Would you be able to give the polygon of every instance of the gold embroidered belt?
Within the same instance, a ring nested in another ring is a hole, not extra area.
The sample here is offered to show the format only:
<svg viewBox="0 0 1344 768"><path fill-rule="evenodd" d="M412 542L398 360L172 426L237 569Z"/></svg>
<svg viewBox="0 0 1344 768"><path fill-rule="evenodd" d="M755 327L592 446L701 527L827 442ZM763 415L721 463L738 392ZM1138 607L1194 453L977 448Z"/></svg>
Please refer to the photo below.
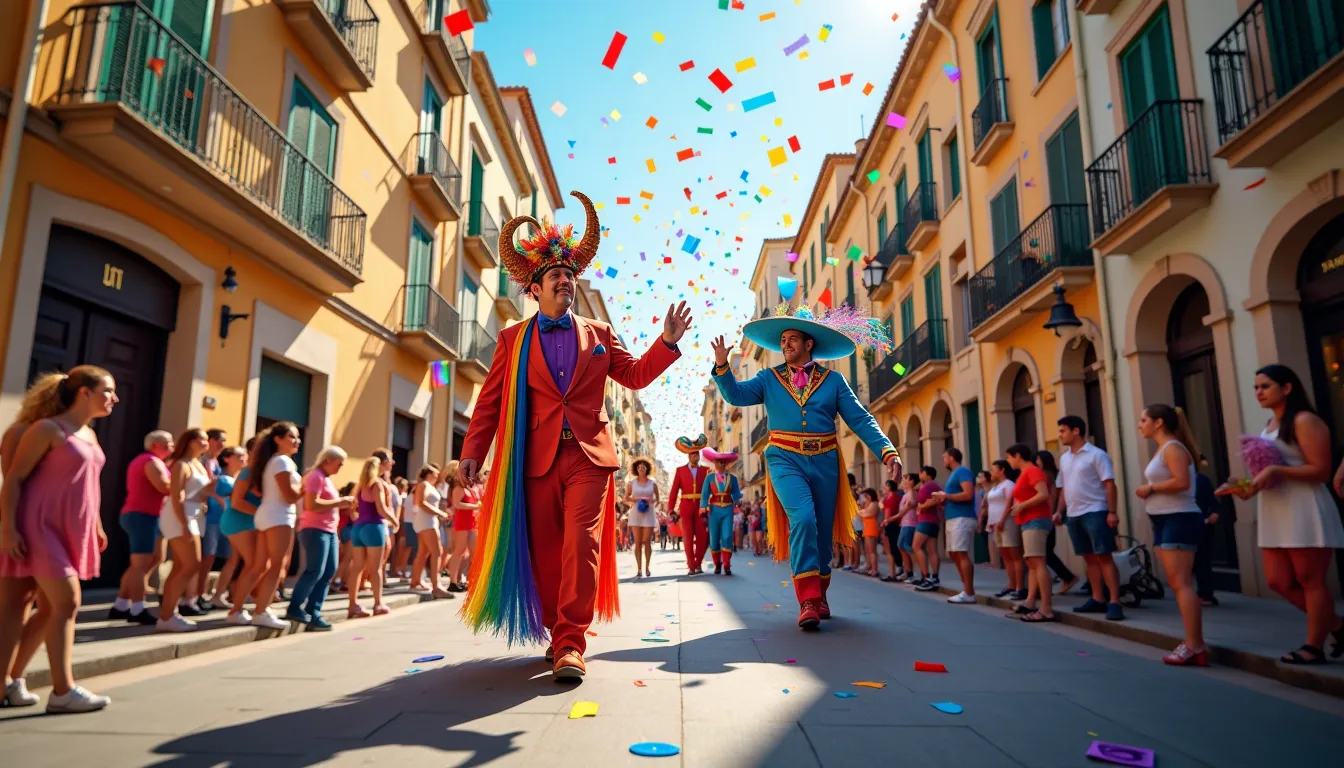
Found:
<svg viewBox="0 0 1344 768"><path fill-rule="evenodd" d="M680 498L685 499L698 500L702 497L700 493L687 493L683 494L682 493Z"/></svg>
<svg viewBox="0 0 1344 768"><path fill-rule="evenodd" d="M710 496L709 505L716 506L729 506L733 504L731 494L724 494L712 493Z"/></svg>
<svg viewBox="0 0 1344 768"><path fill-rule="evenodd" d="M815 456L837 449L838 441L835 433L818 434L814 433L800 433L771 430L769 434L769 440L768 445L775 446L790 452L806 456Z"/></svg>

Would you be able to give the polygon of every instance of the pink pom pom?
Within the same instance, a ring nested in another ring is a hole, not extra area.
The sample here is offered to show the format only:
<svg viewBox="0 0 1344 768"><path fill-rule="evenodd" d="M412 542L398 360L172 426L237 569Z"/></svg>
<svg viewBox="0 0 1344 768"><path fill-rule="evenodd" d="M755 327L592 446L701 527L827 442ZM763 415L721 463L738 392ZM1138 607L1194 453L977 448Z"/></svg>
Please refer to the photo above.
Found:
<svg viewBox="0 0 1344 768"><path fill-rule="evenodd" d="M1241 435L1240 442L1243 459L1253 478L1269 466L1287 464L1281 452L1274 442L1263 437L1252 435ZM1269 487L1274 487L1279 483L1276 477Z"/></svg>

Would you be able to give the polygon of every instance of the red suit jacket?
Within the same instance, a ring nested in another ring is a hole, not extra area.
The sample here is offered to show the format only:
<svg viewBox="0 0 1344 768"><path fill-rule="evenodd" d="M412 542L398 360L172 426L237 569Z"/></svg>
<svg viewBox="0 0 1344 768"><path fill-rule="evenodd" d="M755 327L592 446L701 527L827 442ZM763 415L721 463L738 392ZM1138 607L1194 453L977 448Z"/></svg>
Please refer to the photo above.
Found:
<svg viewBox="0 0 1344 768"><path fill-rule="evenodd" d="M608 377L630 390L645 389L681 356L657 337L643 356L637 359L626 350L608 324L571 314L579 346L574 378L563 396L546 365L538 331L533 333L529 353L527 380L528 430L525 473L529 478L544 475L551 467L558 452L561 432L565 419L591 462L600 467L614 469L619 466L608 426L609 416L605 408L605 382ZM535 317L500 332L491 367L480 392L463 445L462 458L484 461L500 424L504 374L513 349L522 340L525 329L536 321ZM597 355L599 346L605 351Z"/></svg>
<svg viewBox="0 0 1344 768"><path fill-rule="evenodd" d="M701 492L704 479L711 471L706 465L702 464L697 467L696 480L692 479L689 465L683 464L676 469L673 482L669 494L669 509L681 512L684 518L686 513L698 510L702 505L698 497ZM677 505L679 497L686 508L683 512ZM686 499L687 494L697 498Z"/></svg>

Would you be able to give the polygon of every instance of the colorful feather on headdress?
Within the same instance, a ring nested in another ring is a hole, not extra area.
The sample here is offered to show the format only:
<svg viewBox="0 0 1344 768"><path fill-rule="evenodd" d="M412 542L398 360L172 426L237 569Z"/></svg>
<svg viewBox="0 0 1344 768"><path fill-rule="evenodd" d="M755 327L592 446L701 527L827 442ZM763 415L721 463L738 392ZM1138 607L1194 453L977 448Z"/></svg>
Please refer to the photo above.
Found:
<svg viewBox="0 0 1344 768"><path fill-rule="evenodd" d="M775 317L790 317L814 322L836 331L844 335L860 347L869 347L880 353L886 353L892 349L892 340L883 322L860 313L855 307L843 304L817 316L806 305L792 311L788 302L778 304L774 311Z"/></svg>

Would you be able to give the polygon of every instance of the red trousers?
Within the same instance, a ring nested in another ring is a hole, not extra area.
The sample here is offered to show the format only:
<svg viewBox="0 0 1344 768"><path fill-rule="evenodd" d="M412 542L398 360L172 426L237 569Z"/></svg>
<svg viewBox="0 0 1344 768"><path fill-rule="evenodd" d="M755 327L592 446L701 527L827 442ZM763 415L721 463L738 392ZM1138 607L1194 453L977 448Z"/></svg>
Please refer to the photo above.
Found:
<svg viewBox="0 0 1344 768"><path fill-rule="evenodd" d="M687 556L688 568L693 569L701 568L709 543L708 516L701 513L698 501L679 501L679 511L683 532L683 545Z"/></svg>
<svg viewBox="0 0 1344 768"><path fill-rule="evenodd" d="M601 468L591 463L576 440L561 440L556 462L545 475L525 478L532 565L542 604L543 622L550 634L557 657L569 649L586 653L586 632L593 620L598 572L600 519L609 479L614 470Z"/></svg>

